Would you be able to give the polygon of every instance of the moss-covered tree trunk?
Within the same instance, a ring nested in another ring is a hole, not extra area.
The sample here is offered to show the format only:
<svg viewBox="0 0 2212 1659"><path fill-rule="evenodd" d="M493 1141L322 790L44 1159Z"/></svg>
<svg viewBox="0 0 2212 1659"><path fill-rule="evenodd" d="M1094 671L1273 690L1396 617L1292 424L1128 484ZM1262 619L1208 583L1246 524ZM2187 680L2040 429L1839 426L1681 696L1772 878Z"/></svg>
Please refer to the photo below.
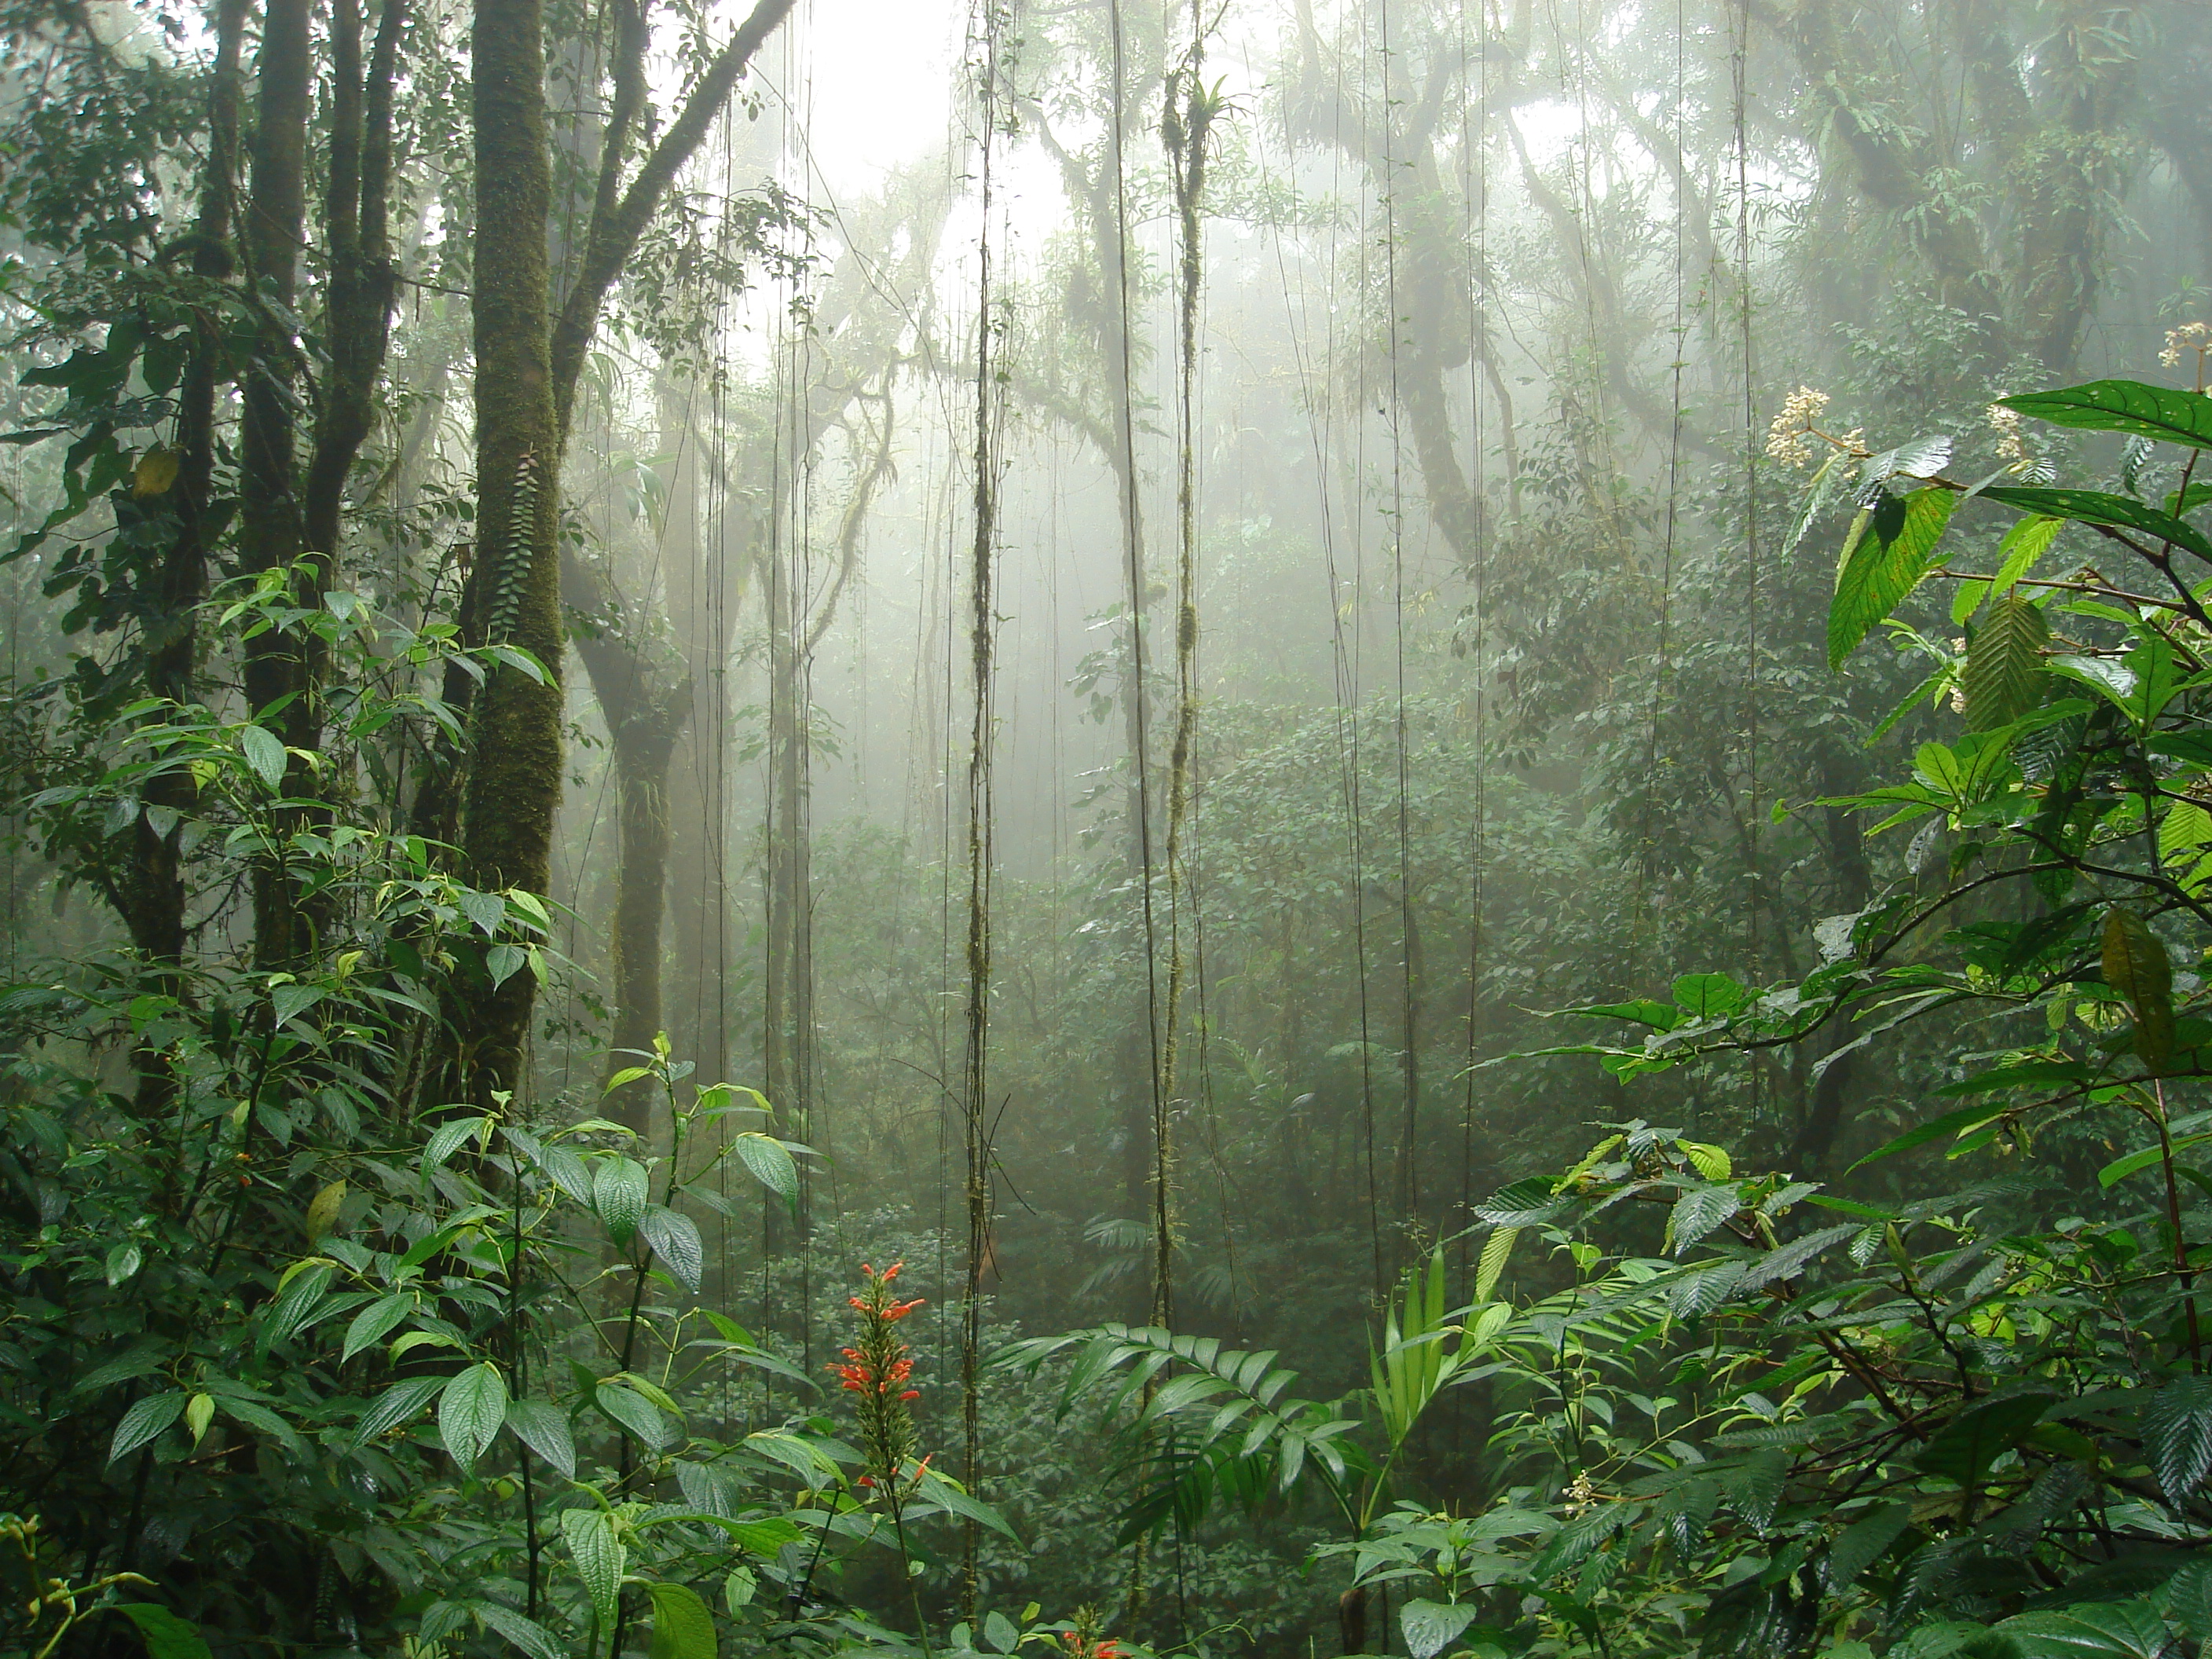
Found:
<svg viewBox="0 0 2212 1659"><path fill-rule="evenodd" d="M477 0L474 14L471 107L477 191L472 313L476 374L478 549L472 578L480 637L522 647L543 665L542 679L508 665L493 671L478 698L459 834L465 877L478 888L545 890L562 777L562 631L556 538L560 456L550 368L550 313L546 230L551 193L545 106L542 0ZM454 1012L460 1079L474 1098L516 1085L526 1045L535 985L526 971L460 1000Z"/></svg>

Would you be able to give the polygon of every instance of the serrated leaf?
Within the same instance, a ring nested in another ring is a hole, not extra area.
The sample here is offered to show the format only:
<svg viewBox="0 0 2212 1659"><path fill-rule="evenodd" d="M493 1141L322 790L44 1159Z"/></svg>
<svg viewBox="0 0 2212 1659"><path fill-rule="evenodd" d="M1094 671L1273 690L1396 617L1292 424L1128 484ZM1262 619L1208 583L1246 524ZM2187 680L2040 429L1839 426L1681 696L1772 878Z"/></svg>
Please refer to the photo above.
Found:
<svg viewBox="0 0 2212 1659"><path fill-rule="evenodd" d="M112 1437L108 1462L113 1462L149 1443L179 1419L189 1397L181 1390L149 1396L134 1403L124 1414Z"/></svg>
<svg viewBox="0 0 2212 1659"><path fill-rule="evenodd" d="M465 1142L481 1134L489 1120L482 1115L448 1120L440 1124L428 1139L422 1158L423 1168L427 1170L439 1168Z"/></svg>
<svg viewBox="0 0 2212 1659"><path fill-rule="evenodd" d="M658 1205L648 1205L638 1224L638 1231L670 1271L687 1289L696 1291L700 1288L703 1270L703 1243L696 1224L686 1215Z"/></svg>
<svg viewBox="0 0 2212 1659"><path fill-rule="evenodd" d="M2054 1403L2056 1396L2047 1394L2023 1394L1983 1401L1957 1412L1911 1459L1924 1472L1949 1478L1964 1488L1978 1486L1997 1459L2020 1443Z"/></svg>
<svg viewBox="0 0 2212 1659"><path fill-rule="evenodd" d="M2044 684L2043 651L2051 635L2044 611L2014 589L2002 595L1990 604L1971 641L1961 681L1966 729L1979 732L2007 725L2032 711L2042 700Z"/></svg>
<svg viewBox="0 0 2212 1659"><path fill-rule="evenodd" d="M567 1416L545 1401L517 1400L509 1401L506 1414L507 1425L527 1447L566 1479L574 1479L576 1462L573 1436Z"/></svg>
<svg viewBox="0 0 2212 1659"><path fill-rule="evenodd" d="M1725 1148L1714 1145L1678 1139L1676 1145L1700 1176L1710 1181L1726 1181L1732 1177L1732 1159ZM1856 916L1844 920L1856 921Z"/></svg>
<svg viewBox="0 0 2212 1659"><path fill-rule="evenodd" d="M1479 1258L1474 1297L1477 1303L1490 1300L1514 1248L1521 1230L1510 1227L1495 1228L1485 1243Z"/></svg>
<svg viewBox="0 0 2212 1659"><path fill-rule="evenodd" d="M1678 1255L1737 1214L1742 1207L1739 1192L1734 1186L1714 1185L1692 1190L1677 1201L1670 1212L1668 1226L1673 1249Z"/></svg>
<svg viewBox="0 0 2212 1659"><path fill-rule="evenodd" d="M2142 1412L2142 1427L2145 1451L2163 1489L2176 1505L2183 1504L2212 1470L2212 1377L2191 1375L2174 1376L2159 1387Z"/></svg>
<svg viewBox="0 0 2212 1659"><path fill-rule="evenodd" d="M653 1612L653 1625L648 1659L717 1659L718 1644L713 1616L702 1599L686 1584L657 1582L647 1587Z"/></svg>
<svg viewBox="0 0 2212 1659"><path fill-rule="evenodd" d="M359 1311L349 1325L342 1352L342 1363L384 1338L409 1316L415 1306L413 1296L404 1292L393 1292L377 1300Z"/></svg>
<svg viewBox="0 0 2212 1659"><path fill-rule="evenodd" d="M543 1626L516 1610L489 1601L473 1601L467 1605L482 1623L533 1659L573 1659L570 1650Z"/></svg>
<svg viewBox="0 0 2212 1659"><path fill-rule="evenodd" d="M476 1460L489 1448L504 1425L508 1398L507 1385L496 1365L486 1360L458 1373L446 1383L440 1398L439 1426L447 1450L465 1474L472 1471Z"/></svg>
<svg viewBox="0 0 2212 1659"><path fill-rule="evenodd" d="M2005 406L2050 423L2080 429L2116 431L2192 447L2212 448L2212 399L2198 393L2117 378L2052 390L2014 395L1999 400Z"/></svg>
<svg viewBox="0 0 2212 1659"><path fill-rule="evenodd" d="M561 1524L563 1540L590 1599L600 1629L611 1630L618 1612L620 1588L627 1566L627 1550L617 1534L613 1516L596 1508L578 1508L562 1511Z"/></svg>
<svg viewBox="0 0 2212 1659"><path fill-rule="evenodd" d="M1932 567L1932 556L1958 500L1949 490L1929 487L1901 498L1886 494L1874 506L1863 509L1853 525L1841 560L1826 631L1831 668L1839 668L1857 646L1912 592Z"/></svg>
<svg viewBox="0 0 2212 1659"><path fill-rule="evenodd" d="M1401 1610L1401 1626L1412 1659L1432 1659L1452 1644L1474 1620L1479 1609L1471 1605L1413 1600L1406 1603Z"/></svg>
<svg viewBox="0 0 2212 1659"><path fill-rule="evenodd" d="M759 1182L790 1202L797 1201L799 1182L797 1167L787 1150L775 1138L757 1131L745 1131L732 1138L732 1149Z"/></svg>
<svg viewBox="0 0 2212 1659"><path fill-rule="evenodd" d="M627 1245L635 1234L648 1201L648 1174L643 1165L626 1157L614 1156L603 1158L593 1171L593 1207L617 1245Z"/></svg>
<svg viewBox="0 0 2212 1659"><path fill-rule="evenodd" d="M2166 947L2138 913L2124 906L2107 908L2100 938L2100 960L2106 981L2125 997L2136 1015L2135 1042L2139 1056L2152 1071L2161 1069L2172 1054L2174 1039L2174 1012L2172 997L2172 971Z"/></svg>
<svg viewBox="0 0 2212 1659"><path fill-rule="evenodd" d="M1830 1589L1838 1590L1846 1588L1889 1549L1911 1523L1911 1506L1899 1502L1883 1505L1862 1517L1839 1534L1830 1548L1826 1563Z"/></svg>
<svg viewBox="0 0 2212 1659"><path fill-rule="evenodd" d="M270 790L277 792L281 787L287 767L287 757L283 744L274 734L263 726L249 724L240 729L241 749L248 766Z"/></svg>
<svg viewBox="0 0 2212 1659"><path fill-rule="evenodd" d="M2060 1611L2035 1611L2015 1615L1995 1626L2018 1659L2159 1659L2170 1651L2170 1637L2163 1620L2147 1602L2075 1605Z"/></svg>

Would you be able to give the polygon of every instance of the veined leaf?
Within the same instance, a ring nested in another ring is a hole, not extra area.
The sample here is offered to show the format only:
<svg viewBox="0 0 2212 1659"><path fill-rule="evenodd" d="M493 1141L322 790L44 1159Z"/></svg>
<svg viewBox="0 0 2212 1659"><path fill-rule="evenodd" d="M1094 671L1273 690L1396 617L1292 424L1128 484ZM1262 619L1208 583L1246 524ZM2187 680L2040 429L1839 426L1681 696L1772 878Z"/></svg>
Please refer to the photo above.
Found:
<svg viewBox="0 0 2212 1659"><path fill-rule="evenodd" d="M2136 1015L2136 1047L2145 1065L2156 1072L2171 1058L2174 1037L2174 1013L2172 997L2172 971L2165 946L2137 912L2115 905L2106 911L2100 942L2100 955L2106 981L2125 997Z"/></svg>
<svg viewBox="0 0 2212 1659"><path fill-rule="evenodd" d="M653 1625L648 1659L718 1659L718 1642L713 1616L702 1598L688 1585L656 1582L647 1587L653 1612Z"/></svg>
<svg viewBox="0 0 2212 1659"><path fill-rule="evenodd" d="M1737 1214L1742 1207L1738 1189L1730 1185L1712 1185L1692 1190L1677 1201L1669 1213L1668 1229L1674 1251L1678 1255Z"/></svg>
<svg viewBox="0 0 2212 1659"><path fill-rule="evenodd" d="M341 1357L342 1364L365 1348L381 1340L409 1316L415 1305L413 1296L405 1292L393 1292L373 1303L357 1313L347 1329Z"/></svg>
<svg viewBox="0 0 2212 1659"><path fill-rule="evenodd" d="M795 1163L781 1141L759 1131L744 1131L732 1138L731 1147L755 1178L788 1202L796 1203L799 1191L799 1176Z"/></svg>
<svg viewBox="0 0 2212 1659"><path fill-rule="evenodd" d="M591 1601L600 1629L611 1630L618 1612L620 1588L627 1566L627 1550L617 1533L614 1517L605 1510L592 1508L575 1508L561 1512L562 1536Z"/></svg>
<svg viewBox="0 0 2212 1659"><path fill-rule="evenodd" d="M2042 653L2051 633L2044 611L2016 590L2003 593L1989 605L1972 640L1961 681L1966 726L1970 731L1984 731L2005 725L2027 714L2041 701L2044 682Z"/></svg>
<svg viewBox="0 0 2212 1659"><path fill-rule="evenodd" d="M1828 624L1827 643L1831 667L1838 669L1866 637L1907 598L1932 568L1932 556L1958 500L1952 491L1929 487L1901 498L1886 494L1856 518L1842 556Z"/></svg>
<svg viewBox="0 0 2212 1659"><path fill-rule="evenodd" d="M504 1424L508 1400L507 1388L496 1365L487 1360L462 1371L447 1382L440 1399L439 1426L447 1450L465 1473L471 1472L477 1457L489 1446Z"/></svg>
<svg viewBox="0 0 2212 1659"><path fill-rule="evenodd" d="M2159 1387L2142 1412L2143 1445L2162 1488L2175 1504L2184 1504L2212 1470L2212 1377L2186 1374L2172 1377Z"/></svg>
<svg viewBox="0 0 2212 1659"><path fill-rule="evenodd" d="M112 1463L147 1444L177 1421L188 1402L188 1395L179 1389L143 1398L133 1404L118 1424L112 1438L109 1460Z"/></svg>
<svg viewBox="0 0 2212 1659"><path fill-rule="evenodd" d="M594 1392L595 1401L607 1416L656 1451L669 1444L672 1428L660 1409L633 1389L619 1383L609 1382L599 1384Z"/></svg>
<svg viewBox="0 0 2212 1659"><path fill-rule="evenodd" d="M703 1244L696 1224L686 1215L658 1205L647 1205L638 1224L638 1231L659 1259L687 1289L696 1291L700 1288L703 1270Z"/></svg>
<svg viewBox="0 0 2212 1659"><path fill-rule="evenodd" d="M593 1205L617 1245L627 1245L635 1232L647 1204L648 1178L645 1167L632 1158L617 1155L601 1159L593 1175Z"/></svg>
<svg viewBox="0 0 2212 1659"><path fill-rule="evenodd" d="M2053 424L2081 429L2115 431L2192 447L2212 448L2212 399L2198 393L2117 378L2050 391L2019 394L2001 399L2002 405Z"/></svg>
<svg viewBox="0 0 2212 1659"><path fill-rule="evenodd" d="M511 1400L506 1409L506 1424L528 1448L566 1479L574 1480L575 1471L575 1448L567 1417L550 1403L537 1400Z"/></svg>
<svg viewBox="0 0 2212 1659"><path fill-rule="evenodd" d="M410 1377L392 1385L379 1399L357 1425L350 1449L356 1449L418 1416L447 1382L443 1376Z"/></svg>
<svg viewBox="0 0 2212 1659"><path fill-rule="evenodd" d="M2098 491L1995 485L1981 492L1986 497L2032 514L2131 532L2150 539L2181 547L2207 562L2212 562L2212 540L2185 520L2130 497Z"/></svg>
<svg viewBox="0 0 2212 1659"><path fill-rule="evenodd" d="M1401 1610L1401 1626L1412 1659L1432 1659L1452 1644L1474 1620L1479 1609L1473 1606L1457 1603L1440 1603L1418 1600L1407 1602Z"/></svg>

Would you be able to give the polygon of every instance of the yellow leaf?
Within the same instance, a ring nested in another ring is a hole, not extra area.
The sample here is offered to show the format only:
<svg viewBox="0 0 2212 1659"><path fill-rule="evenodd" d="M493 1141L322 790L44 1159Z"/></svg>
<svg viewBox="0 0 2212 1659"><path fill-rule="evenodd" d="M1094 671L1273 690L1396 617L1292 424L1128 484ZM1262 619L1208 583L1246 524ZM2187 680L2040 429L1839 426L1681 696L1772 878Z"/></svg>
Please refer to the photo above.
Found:
<svg viewBox="0 0 2212 1659"><path fill-rule="evenodd" d="M309 1206L304 1221L304 1232L311 1243L333 1231L348 1190L348 1184L343 1179L329 1183L319 1192Z"/></svg>
<svg viewBox="0 0 2212 1659"><path fill-rule="evenodd" d="M134 496L141 498L165 494L173 484L179 473L180 454L175 450L155 447L142 455L136 466L132 491Z"/></svg>

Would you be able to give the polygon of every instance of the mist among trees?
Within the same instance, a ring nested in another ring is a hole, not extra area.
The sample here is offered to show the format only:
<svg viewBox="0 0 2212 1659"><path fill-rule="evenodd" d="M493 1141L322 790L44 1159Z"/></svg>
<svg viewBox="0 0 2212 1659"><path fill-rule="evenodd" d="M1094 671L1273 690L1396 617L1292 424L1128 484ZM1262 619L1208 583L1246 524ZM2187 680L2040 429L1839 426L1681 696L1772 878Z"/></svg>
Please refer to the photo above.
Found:
<svg viewBox="0 0 2212 1659"><path fill-rule="evenodd" d="M2187 0L5 0L0 6L0 1654L33 1659L739 1659L1829 1656L1829 1659L2179 1659L2212 1648L2212 830L2211 9Z"/></svg>

